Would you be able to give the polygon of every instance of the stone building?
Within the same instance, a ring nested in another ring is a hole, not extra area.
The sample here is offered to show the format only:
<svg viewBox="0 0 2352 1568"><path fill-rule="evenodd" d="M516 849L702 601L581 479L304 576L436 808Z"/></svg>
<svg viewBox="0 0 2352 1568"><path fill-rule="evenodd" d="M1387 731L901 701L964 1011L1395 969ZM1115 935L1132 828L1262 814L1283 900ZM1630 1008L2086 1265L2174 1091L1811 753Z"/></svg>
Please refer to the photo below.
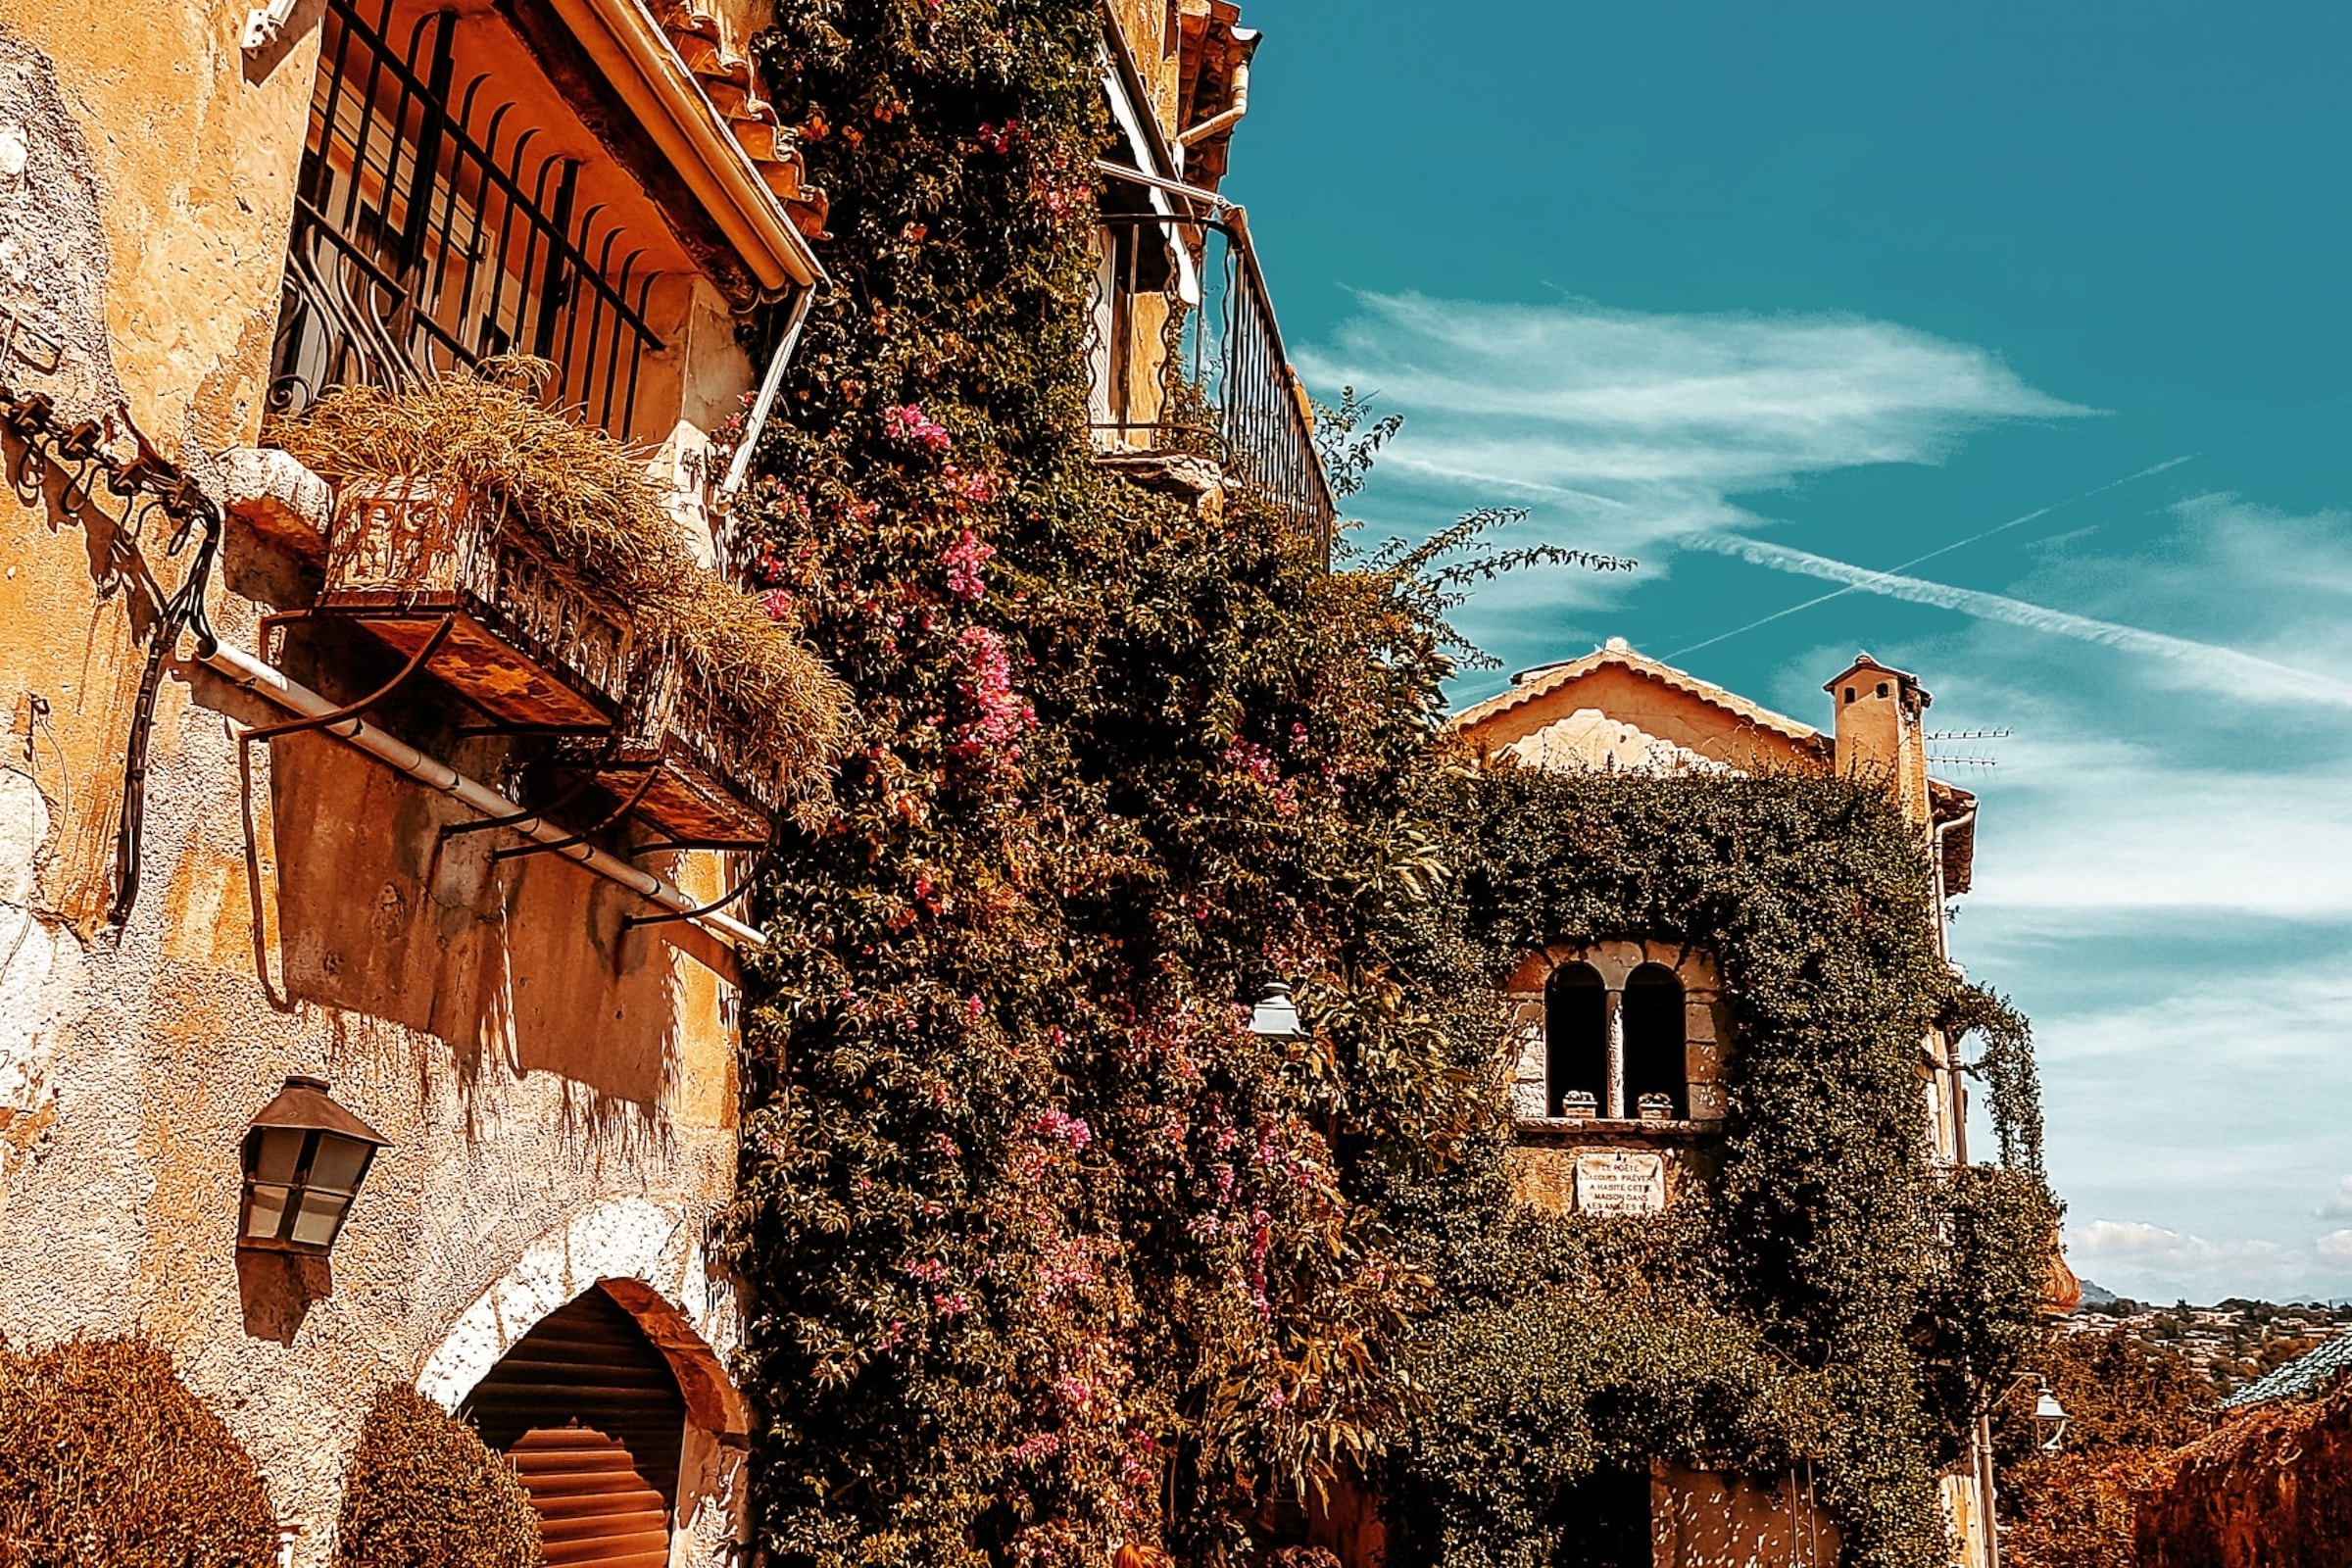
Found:
<svg viewBox="0 0 2352 1568"><path fill-rule="evenodd" d="M597 627L625 634L628 607L527 583L529 560L497 558L502 584L361 592L354 545L414 522L256 447L265 411L298 412L338 384L400 387L503 353L550 360L549 404L653 452L684 538L709 569L727 566L708 436L789 353L748 355L744 322L789 323L822 288L827 208L746 57L764 0L272 0L253 12L181 0L0 0L0 437L14 491L0 514L0 1333L14 1346L132 1333L156 1341L257 1458L298 1565L329 1559L345 1460L376 1388L406 1381L518 1452L564 1562L733 1561L749 1413L728 1375L739 1307L708 1246L735 1177L737 956L760 939L729 900L773 814L764 787L729 767L723 737L669 729L573 789L540 787L557 740L617 723L597 672ZM1241 214L1212 192L1246 99L1250 34L1221 0L1122 0L1107 13L1102 69L1122 139L1107 163L1098 400L1104 455L1211 497L1231 478L1262 484L1320 526L1330 506Z"/></svg>
<svg viewBox="0 0 2352 1568"><path fill-rule="evenodd" d="M1658 941L1566 941L1527 954L1505 985L1515 1020L1510 1079L1518 1135L1511 1161L1519 1199L1554 1212L1642 1213L1668 1207L1705 1169L1725 1119L1724 1064L1738 1049L1713 954ZM1507 691L1454 714L1451 729L1482 751L1557 771L1630 771L1664 776L1774 771L1834 771L1885 784L1930 850L1939 946L1946 901L1970 888L1977 805L1972 794L1930 777L1924 717L1932 698L1917 677L1861 656L1828 682L1834 727L1821 731L1611 641L1587 656L1519 673ZM1837 1532L1799 1476L1773 1493L1740 1482L1661 1466L1627 1508L1649 1519L1648 1561L1659 1568L1765 1564L1825 1568L1837 1558ZM1935 1032L1921 1042L1918 1071L1935 1163L1965 1163L1967 1097L1956 1043ZM1958 1568L1990 1568L1983 1504L1991 1481L1983 1441L1976 1461L1940 1483Z"/></svg>

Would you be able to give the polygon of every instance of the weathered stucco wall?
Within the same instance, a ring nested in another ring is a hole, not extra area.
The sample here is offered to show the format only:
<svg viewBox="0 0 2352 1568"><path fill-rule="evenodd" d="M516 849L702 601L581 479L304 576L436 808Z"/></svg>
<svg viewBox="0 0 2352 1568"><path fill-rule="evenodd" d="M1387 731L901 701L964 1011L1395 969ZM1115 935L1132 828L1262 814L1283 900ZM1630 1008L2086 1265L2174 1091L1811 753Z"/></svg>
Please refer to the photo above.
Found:
<svg viewBox="0 0 2352 1568"><path fill-rule="evenodd" d="M1651 1482L1652 1568L1832 1568L1839 1561L1840 1538L1836 1525L1803 1478L1790 1477L1770 1490L1745 1480L1673 1466L1659 1466Z"/></svg>
<svg viewBox="0 0 2352 1568"><path fill-rule="evenodd" d="M177 583L156 527L135 545L50 482L0 506L0 1331L19 1344L131 1332L160 1341L257 1456L306 1564L329 1552L343 1457L378 1383L417 1379L477 1303L550 1249L578 1265L556 1279L574 1295L598 1282L563 1240L622 1199L640 1204L628 1269L724 1350L729 1303L700 1262L703 1231L732 1182L734 1100L730 956L689 926L620 929L640 904L559 858L492 861L497 835L443 836L457 810L335 742L311 735L241 747L240 727L281 717L199 668L175 664L164 684L151 750L142 898L124 930L104 931L124 745L142 656L143 569ZM245 7L127 0L102 7L0 0L0 306L17 323L2 379L52 393L72 417L126 415L163 455L201 476L256 431L315 58L315 4L271 61L251 65L236 47ZM330 1260L290 1263L236 1251L240 1139L253 1112L294 1072L328 1076L339 1101L389 1137ZM307 595L302 564L232 523L212 604L221 637L254 648L262 615ZM707 1544L726 1526L734 1462L707 1443L687 1468L710 1492L681 1505ZM380 676L330 639L298 648L320 687L348 696ZM690 890L717 894L721 868L705 856L671 871ZM474 741L452 760L494 772L498 741ZM486 1343L502 1348L530 1325L508 1313Z"/></svg>

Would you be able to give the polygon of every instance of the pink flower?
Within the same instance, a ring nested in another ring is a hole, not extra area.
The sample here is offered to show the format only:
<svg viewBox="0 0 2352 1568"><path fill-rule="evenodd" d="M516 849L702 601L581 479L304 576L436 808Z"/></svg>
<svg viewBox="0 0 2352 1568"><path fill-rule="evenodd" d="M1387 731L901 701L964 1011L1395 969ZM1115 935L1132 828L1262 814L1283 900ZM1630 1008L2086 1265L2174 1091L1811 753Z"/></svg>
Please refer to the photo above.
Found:
<svg viewBox="0 0 2352 1568"><path fill-rule="evenodd" d="M984 543L969 529L965 529L940 559L949 568L948 587L956 598L976 601L986 596L987 588L984 572L985 564L996 553L994 548Z"/></svg>
<svg viewBox="0 0 2352 1568"><path fill-rule="evenodd" d="M945 476L953 493L962 500L977 505L983 505L995 499L1000 492L1002 481L997 474L984 470L963 474L950 466Z"/></svg>
<svg viewBox="0 0 2352 1568"><path fill-rule="evenodd" d="M960 738L965 745L975 747L1007 744L1036 721L1033 708L1012 687L1009 660L1000 636L989 627L966 627L957 640L966 662L968 682L966 689L980 715L976 720L961 727Z"/></svg>
<svg viewBox="0 0 2352 1568"><path fill-rule="evenodd" d="M1085 1149L1092 1140L1091 1128L1084 1118L1071 1116L1056 1107L1050 1107L1037 1117L1036 1128L1041 1135L1065 1141L1074 1152Z"/></svg>
<svg viewBox="0 0 2352 1568"><path fill-rule="evenodd" d="M953 447L953 438L945 428L925 415L918 405L909 404L887 409L884 415L885 432L893 438L936 452L946 452Z"/></svg>
<svg viewBox="0 0 2352 1568"><path fill-rule="evenodd" d="M771 620L784 621L793 618L796 608L794 597L784 589L774 588L760 596L760 605Z"/></svg>

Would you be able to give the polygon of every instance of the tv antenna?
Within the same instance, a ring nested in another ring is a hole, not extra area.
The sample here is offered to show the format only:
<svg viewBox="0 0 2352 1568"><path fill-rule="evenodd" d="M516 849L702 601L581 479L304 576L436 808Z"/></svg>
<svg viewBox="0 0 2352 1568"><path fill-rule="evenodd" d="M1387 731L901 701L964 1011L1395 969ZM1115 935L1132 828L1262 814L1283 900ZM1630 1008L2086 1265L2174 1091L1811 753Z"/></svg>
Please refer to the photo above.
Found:
<svg viewBox="0 0 2352 1568"><path fill-rule="evenodd" d="M2008 727L1929 732L1924 738L1929 744L1989 742L2010 738L2014 732ZM1958 766L1990 767L1998 765L1998 759L1972 748L1969 752L1962 754L1929 752L1928 760L1936 766Z"/></svg>

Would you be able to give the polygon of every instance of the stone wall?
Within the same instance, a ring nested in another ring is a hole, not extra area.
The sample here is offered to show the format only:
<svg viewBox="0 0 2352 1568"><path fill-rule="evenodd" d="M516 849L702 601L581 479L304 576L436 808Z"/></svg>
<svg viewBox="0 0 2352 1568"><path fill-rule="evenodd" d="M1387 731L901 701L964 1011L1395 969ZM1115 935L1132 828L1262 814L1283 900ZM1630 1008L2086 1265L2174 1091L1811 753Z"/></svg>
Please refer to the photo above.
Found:
<svg viewBox="0 0 2352 1568"><path fill-rule="evenodd" d="M559 858L493 860L498 835L445 836L457 808L333 741L310 735L248 748L238 731L282 716L188 662L168 669L152 737L141 899L123 930L105 930L125 740L144 649L142 571L173 585L183 563L74 504L55 482L0 503L0 1332L22 1347L74 1335L140 1334L160 1343L258 1457L302 1564L328 1554L344 1456L380 1380L453 1379L521 1335L544 1307L611 1277L638 1280L716 1360L731 1341L732 1305L701 1261L705 1226L732 1186L732 956L686 925L622 930L640 904ZM211 481L221 450L250 442L259 422L293 185L316 66L316 4L266 60L239 52L244 7L139 0L98 6L0 0L0 293L10 385L49 391L70 417L115 418L111 438L127 452L135 424L160 454ZM388 1137L330 1259L294 1262L236 1250L240 1139L254 1112L292 1072L329 1077L337 1100ZM309 567L232 523L212 604L222 639L255 648L262 615L307 599ZM735 1526L731 1450L707 1432L680 1520L697 1522L677 1560L704 1560ZM312 683L346 696L382 677L364 645L324 640L308 649ZM666 867L688 890L716 895L723 868L706 856ZM501 742L450 740L450 760L490 773Z"/></svg>

